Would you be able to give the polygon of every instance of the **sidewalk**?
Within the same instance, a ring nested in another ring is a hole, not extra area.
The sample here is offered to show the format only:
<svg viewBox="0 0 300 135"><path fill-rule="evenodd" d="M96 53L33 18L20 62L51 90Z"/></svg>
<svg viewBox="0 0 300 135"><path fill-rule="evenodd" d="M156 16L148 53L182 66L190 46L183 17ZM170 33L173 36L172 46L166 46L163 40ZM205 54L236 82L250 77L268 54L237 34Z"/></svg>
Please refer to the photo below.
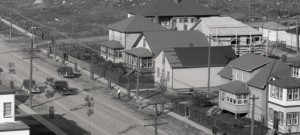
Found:
<svg viewBox="0 0 300 135"><path fill-rule="evenodd" d="M167 114L177 119L178 120L190 125L191 126L197 129L207 133L210 134L212 134L212 130L207 128L192 121L187 118L177 114L173 112L172 112L167 113ZM99 77L100 76L94 74L94 78L96 78L95 80L99 81L105 84L108 84L108 81L106 79ZM127 90L124 88L112 82L111 84L112 88L115 87L119 87L122 93L127 93ZM84 74L88 76L90 75L90 72L79 67L77 68L79 72ZM69 62L70 61L65 61L65 64L71 67L74 67L74 64ZM56 61L61 62L62 59L58 56L56 56ZM136 98L134 93L130 93L130 95L134 98ZM47 53L47 50L42 50L43 53ZM165 112L169 111L170 110L165 110Z"/></svg>

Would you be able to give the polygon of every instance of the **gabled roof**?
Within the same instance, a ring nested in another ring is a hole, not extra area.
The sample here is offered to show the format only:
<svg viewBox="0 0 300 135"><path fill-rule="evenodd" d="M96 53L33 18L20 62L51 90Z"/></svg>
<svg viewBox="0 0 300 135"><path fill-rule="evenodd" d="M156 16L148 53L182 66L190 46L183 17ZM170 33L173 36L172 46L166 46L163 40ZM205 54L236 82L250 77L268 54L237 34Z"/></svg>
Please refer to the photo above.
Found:
<svg viewBox="0 0 300 135"><path fill-rule="evenodd" d="M299 78L295 78L292 77L288 78L278 79L271 81L268 82L269 84L283 88L299 88L300 86L300 80Z"/></svg>
<svg viewBox="0 0 300 135"><path fill-rule="evenodd" d="M233 76L232 73L232 66L231 68L230 64L231 63L227 64L224 68L220 70L217 74L218 75L224 78L231 80Z"/></svg>
<svg viewBox="0 0 300 135"><path fill-rule="evenodd" d="M162 49L166 48L179 47L191 47L189 46L200 47L207 46L209 45L207 40L205 36L199 31L154 31L152 32L144 32L144 36L151 50L155 57ZM138 44L136 44L132 46L136 46Z"/></svg>
<svg viewBox="0 0 300 135"><path fill-rule="evenodd" d="M283 31L289 29L289 28L282 25L278 23L274 22L267 22L261 25L263 26L260 27L267 29L274 30Z"/></svg>
<svg viewBox="0 0 300 135"><path fill-rule="evenodd" d="M246 83L249 85L257 88L264 89L267 84L268 80L269 82L270 77L272 74L282 70L289 69L291 68L286 64L283 62L279 60L274 59L273 61L269 63L261 70Z"/></svg>
<svg viewBox="0 0 300 135"><path fill-rule="evenodd" d="M206 7L201 6L201 3L193 0L178 0L179 2L178 4L174 2L176 0L153 0L152 2L148 2L148 3L142 6L138 6L134 7L133 8L128 10L128 13L137 15L148 16L157 16L155 15L162 16L218 16L219 14L211 9Z"/></svg>
<svg viewBox="0 0 300 135"><path fill-rule="evenodd" d="M175 48L167 49L163 51L165 55L168 60L170 65L172 68L197 67L207 67L208 65L208 47L177 47ZM237 57L234 52L232 48L229 46L213 46L215 47L211 47L211 55L210 66L215 67L224 66L232 60L236 58Z"/></svg>
<svg viewBox="0 0 300 135"><path fill-rule="evenodd" d="M235 68L245 71L251 72L256 69L265 65L271 62L272 60L271 58L265 57L263 56L250 53L248 53L236 59L229 64L234 68Z"/></svg>
<svg viewBox="0 0 300 135"><path fill-rule="evenodd" d="M237 95L240 94L248 94L250 93L247 87L247 84L245 82L237 81L232 81L232 82L218 86L217 86L220 90L233 94Z"/></svg>
<svg viewBox="0 0 300 135"><path fill-rule="evenodd" d="M165 28L158 24L144 17L139 15L135 15L120 21L113 24L109 25L108 26L109 29L117 31L126 33L127 32L129 33L150 31L156 31L167 30L169 29Z"/></svg>
<svg viewBox="0 0 300 135"><path fill-rule="evenodd" d="M245 24L230 17L204 17L199 19L195 25L197 25L198 26L193 26L193 28L198 30L199 29L203 31L206 35L219 36L227 36L246 35L261 35L263 34L259 31Z"/></svg>
<svg viewBox="0 0 300 135"><path fill-rule="evenodd" d="M6 86L2 85L0 85L0 95L9 94L14 94L15 92L16 91Z"/></svg>
<svg viewBox="0 0 300 135"><path fill-rule="evenodd" d="M104 46L108 48L115 49L124 49L124 48L120 42L115 40L111 40L109 41L99 43L101 44L99 45Z"/></svg>
<svg viewBox="0 0 300 135"><path fill-rule="evenodd" d="M145 48L139 47L141 48L135 48L128 50L125 51L126 53L136 56L143 58L146 57L153 57L152 53L147 49Z"/></svg>

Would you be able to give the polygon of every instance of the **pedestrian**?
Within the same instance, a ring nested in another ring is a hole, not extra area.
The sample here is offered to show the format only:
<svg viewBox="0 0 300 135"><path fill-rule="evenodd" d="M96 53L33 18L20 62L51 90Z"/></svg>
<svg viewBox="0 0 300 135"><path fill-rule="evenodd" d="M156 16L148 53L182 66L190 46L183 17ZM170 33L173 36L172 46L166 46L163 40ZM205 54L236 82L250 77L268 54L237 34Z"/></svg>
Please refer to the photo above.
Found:
<svg viewBox="0 0 300 135"><path fill-rule="evenodd" d="M120 98L121 91L119 87L117 87L117 94L119 100Z"/></svg>

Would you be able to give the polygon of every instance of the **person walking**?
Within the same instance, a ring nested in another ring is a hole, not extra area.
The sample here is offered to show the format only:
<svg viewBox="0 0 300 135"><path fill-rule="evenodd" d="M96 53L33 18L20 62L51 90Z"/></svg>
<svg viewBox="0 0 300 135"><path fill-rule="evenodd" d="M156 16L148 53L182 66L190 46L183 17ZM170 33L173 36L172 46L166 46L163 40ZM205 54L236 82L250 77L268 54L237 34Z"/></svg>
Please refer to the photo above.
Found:
<svg viewBox="0 0 300 135"><path fill-rule="evenodd" d="M117 87L117 94L119 100L120 98L120 96L121 92L119 87Z"/></svg>

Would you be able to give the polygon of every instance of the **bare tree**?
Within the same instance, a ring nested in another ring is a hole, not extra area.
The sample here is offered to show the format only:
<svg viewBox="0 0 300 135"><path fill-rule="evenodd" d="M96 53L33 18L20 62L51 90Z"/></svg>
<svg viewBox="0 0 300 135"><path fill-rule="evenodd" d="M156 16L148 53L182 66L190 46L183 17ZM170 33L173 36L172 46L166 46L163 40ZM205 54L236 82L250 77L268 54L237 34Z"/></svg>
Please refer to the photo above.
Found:
<svg viewBox="0 0 300 135"><path fill-rule="evenodd" d="M95 114L94 113L94 109L93 108L94 104L94 100L93 96L87 95L84 100L85 100L85 104L84 105L87 109L87 114L89 118L89 135L91 135L90 124L90 119L91 115Z"/></svg>
<svg viewBox="0 0 300 135"><path fill-rule="evenodd" d="M12 79L12 75L16 74L15 65L13 62L9 62L8 65L9 69L8 72L10 75L10 86L13 90L14 88L14 83Z"/></svg>

